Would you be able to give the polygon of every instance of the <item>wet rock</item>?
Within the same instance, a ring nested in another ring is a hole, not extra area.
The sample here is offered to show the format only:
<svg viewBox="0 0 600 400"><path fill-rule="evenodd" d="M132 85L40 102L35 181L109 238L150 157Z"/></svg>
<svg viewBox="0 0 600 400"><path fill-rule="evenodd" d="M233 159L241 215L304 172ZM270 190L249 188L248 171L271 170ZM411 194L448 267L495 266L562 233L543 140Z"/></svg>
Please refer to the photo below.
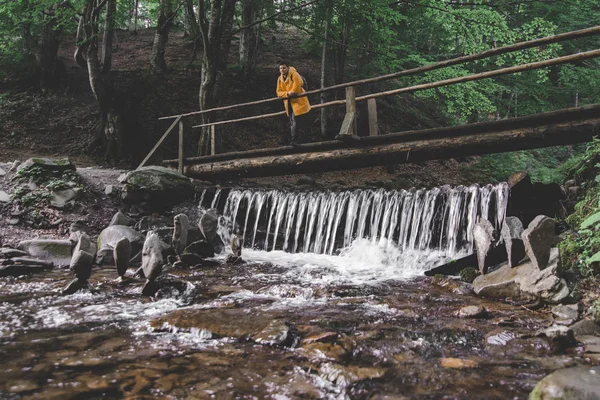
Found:
<svg viewBox="0 0 600 400"><path fill-rule="evenodd" d="M235 265L244 264L245 262L245 261L242 257L238 257L234 255L228 255L225 261L227 265Z"/></svg>
<svg viewBox="0 0 600 400"><path fill-rule="evenodd" d="M76 168L74 164L72 164L70 160L66 158L60 159L38 158L31 158L18 165L17 172L34 166L46 171L54 171L61 172L72 171L76 171Z"/></svg>
<svg viewBox="0 0 600 400"><path fill-rule="evenodd" d="M535 333L535 336L542 337L546 337L560 344L563 348L574 347L577 343L574 335L572 330L564 326L554 325L547 328L541 330Z"/></svg>
<svg viewBox="0 0 600 400"><path fill-rule="evenodd" d="M77 238L77 243L74 249L74 252L79 250L84 251L93 255L94 256L96 252L96 247L90 238L86 233L80 231L73 234L73 237Z"/></svg>
<svg viewBox="0 0 600 400"><path fill-rule="evenodd" d="M163 210L180 203L185 200L192 197L194 193L194 188L189 178L171 169L158 166L146 166L128 173L124 189L122 196L123 200L129 203L139 203L146 202L154 210Z"/></svg>
<svg viewBox="0 0 600 400"><path fill-rule="evenodd" d="M16 263L16 264L31 265L38 265L46 267L47 269L51 269L55 266L54 265L51 261L38 259L37 258L29 257L15 257L10 259L11 263L11 264Z"/></svg>
<svg viewBox="0 0 600 400"><path fill-rule="evenodd" d="M368 379L375 379L383 377L387 369L383 368L369 367L347 366L331 363L325 363L318 367L322 378L338 385L346 386L352 383Z"/></svg>
<svg viewBox="0 0 600 400"><path fill-rule="evenodd" d="M156 216L152 215L153 216L146 216L142 218L134 225L134 229L141 232L146 232L150 230L156 230L160 228L166 227L170 227L170 224L166 218Z"/></svg>
<svg viewBox="0 0 600 400"><path fill-rule="evenodd" d="M478 362L474 360L454 358L440 358L440 363L443 368L457 369L474 368L478 366Z"/></svg>
<svg viewBox="0 0 600 400"><path fill-rule="evenodd" d="M458 280L449 278L439 277L432 277L432 284L436 285L449 291L453 293L460 294L467 294L472 293L472 289L470 285Z"/></svg>
<svg viewBox="0 0 600 400"><path fill-rule="evenodd" d="M57 266L67 266L70 264L71 256L71 248L72 246L71 241L67 240L47 239L35 239L33 240L28 240L22 241L17 245L17 249L25 251L31 256L53 262Z"/></svg>
<svg viewBox="0 0 600 400"><path fill-rule="evenodd" d="M122 237L115 245L113 252L113 258L114 258L117 271L119 277L124 277L129 266L132 252L132 247L130 241L126 237Z"/></svg>
<svg viewBox="0 0 600 400"><path fill-rule="evenodd" d="M460 318L484 318L488 316L488 311L482 306L465 306L467 307L463 307L457 312L457 316Z"/></svg>
<svg viewBox="0 0 600 400"><path fill-rule="evenodd" d="M97 241L98 249L96 260L96 263L100 265L106 265L104 264L114 265L113 251L115 244L124 237L128 239L132 247L132 254L137 254L142 249L145 238L144 236L132 228L127 226L119 225L113 225L104 229L100 234Z"/></svg>
<svg viewBox="0 0 600 400"><path fill-rule="evenodd" d="M89 287L87 280L83 280L78 278L76 278L67 285L62 291L62 293L66 295L73 294L80 290L88 289Z"/></svg>
<svg viewBox="0 0 600 400"><path fill-rule="evenodd" d="M600 336L600 325L594 321L589 319L584 319L577 322L569 327L573 332L576 337L587 335L595 335Z"/></svg>
<svg viewBox="0 0 600 400"><path fill-rule="evenodd" d="M24 251L6 247L2 247L1 249L0 247L0 257L4 258L8 258L19 257L28 255L28 253Z"/></svg>
<svg viewBox="0 0 600 400"><path fill-rule="evenodd" d="M16 225L20 223L20 219L18 218L8 218L5 220L8 225Z"/></svg>
<svg viewBox="0 0 600 400"><path fill-rule="evenodd" d="M473 229L474 244L476 251L479 270L482 275L486 273L488 268L486 262L486 258L494 240L493 234L494 230L493 226L490 222L483 218L479 218Z"/></svg>
<svg viewBox="0 0 600 400"><path fill-rule="evenodd" d="M546 399L567 400L577 399L586 400L600 400L600 367L594 367L580 366L558 370L547 376L539 382L529 396L529 400L542 400Z"/></svg>
<svg viewBox="0 0 600 400"><path fill-rule="evenodd" d="M5 277L10 276L14 277L31 274L44 272L51 268L49 268L43 265L38 265L16 264L12 264L10 265L0 266L0 277Z"/></svg>
<svg viewBox="0 0 600 400"><path fill-rule="evenodd" d="M131 226L135 224L135 223L134 219L129 217L120 211L116 212L118 213L115 213L111 220L109 224L109 226L116 225Z"/></svg>
<svg viewBox="0 0 600 400"><path fill-rule="evenodd" d="M274 345L291 346L293 343L293 337L290 326L284 320L273 320L263 329L252 337L254 341L261 344Z"/></svg>
<svg viewBox="0 0 600 400"><path fill-rule="evenodd" d="M157 282L153 280L147 280L144 285L141 292L142 295L145 296L151 297L157 294L157 293L160 289L160 284Z"/></svg>
<svg viewBox="0 0 600 400"><path fill-rule="evenodd" d="M76 250L73 254L70 265L70 270L74 271L75 275L79 280L86 281L90 278L94 259L93 255L87 252L80 250Z"/></svg>
<svg viewBox="0 0 600 400"><path fill-rule="evenodd" d="M6 171L4 169L0 168L0 177L4 177L6 175Z"/></svg>
<svg viewBox="0 0 600 400"><path fill-rule="evenodd" d="M472 283L477 276L480 275L478 271L474 268L472 267L468 267L460 271L459 275L462 281L468 283Z"/></svg>
<svg viewBox="0 0 600 400"><path fill-rule="evenodd" d="M106 185L104 191L105 194L109 196L115 196L119 194L119 188L113 185Z"/></svg>
<svg viewBox="0 0 600 400"><path fill-rule="evenodd" d="M199 221L198 225L205 239L209 242L216 238L217 234L218 222L218 214L217 210L213 208L206 211L201 217Z"/></svg>
<svg viewBox="0 0 600 400"><path fill-rule="evenodd" d="M74 222L70 225L69 230L70 235L72 235L76 232L87 232L89 229L85 222L81 221L77 221L75 222ZM69 239L76 242L78 239L78 235L75 239Z"/></svg>
<svg viewBox="0 0 600 400"><path fill-rule="evenodd" d="M242 240L240 236L236 234L233 234L231 238L231 248L232 252L235 257L241 257L242 253Z"/></svg>
<svg viewBox="0 0 600 400"><path fill-rule="evenodd" d="M554 248L551 253L550 261L547 268L541 271L531 262L526 262L512 269L506 265L488 274L477 277L473 283L473 288L476 294L487 297L499 299L509 298L516 301L532 301L538 299L554 304L559 303L569 295L569 290L565 281L556 275L558 268L559 259L558 254L558 249Z"/></svg>
<svg viewBox="0 0 600 400"><path fill-rule="evenodd" d="M180 262L187 266L194 266L202 263L204 259L200 255L193 253L184 253L179 256Z"/></svg>
<svg viewBox="0 0 600 400"><path fill-rule="evenodd" d="M10 196L5 192L1 190L0 191L0 203L8 203L12 200L10 200Z"/></svg>
<svg viewBox="0 0 600 400"><path fill-rule="evenodd" d="M526 253L533 265L542 270L547 267L550 256L550 248L556 243L555 226L555 222L554 220L543 215L539 215L532 221L522 235Z"/></svg>
<svg viewBox="0 0 600 400"><path fill-rule="evenodd" d="M520 220L516 217L510 216L511 217L506 217L501 230L501 235L504 242L507 253L509 267L511 268L517 265L526 255L522 237L524 229Z"/></svg>
<svg viewBox="0 0 600 400"><path fill-rule="evenodd" d="M585 353L589 353L600 354L600 336L584 335L579 337L578 335L577 340L583 345Z"/></svg>
<svg viewBox="0 0 600 400"><path fill-rule="evenodd" d="M40 386L36 382L27 380L16 380L14 381L9 381L6 385L7 392L12 393L22 393L34 391L40 389Z"/></svg>
<svg viewBox="0 0 600 400"><path fill-rule="evenodd" d="M573 304L569 305L558 305L552 308L552 313L555 317L555 322L562 325L570 325L577 320L579 315L578 308L578 304Z"/></svg>
<svg viewBox="0 0 600 400"><path fill-rule="evenodd" d="M198 255L203 258L207 258L214 257L215 251L213 245L204 240L200 240L190 244L184 249L183 253L190 253Z"/></svg>
<svg viewBox="0 0 600 400"><path fill-rule="evenodd" d="M184 214L179 214L174 217L174 230L171 242L172 246L175 250L176 254L179 254L183 253L185 246L186 248L189 226L189 218Z"/></svg>
<svg viewBox="0 0 600 400"><path fill-rule="evenodd" d="M148 281L154 281L161 274L164 261L162 253L165 245L164 244L153 231L149 231L143 244L142 257L142 268L144 275Z"/></svg>

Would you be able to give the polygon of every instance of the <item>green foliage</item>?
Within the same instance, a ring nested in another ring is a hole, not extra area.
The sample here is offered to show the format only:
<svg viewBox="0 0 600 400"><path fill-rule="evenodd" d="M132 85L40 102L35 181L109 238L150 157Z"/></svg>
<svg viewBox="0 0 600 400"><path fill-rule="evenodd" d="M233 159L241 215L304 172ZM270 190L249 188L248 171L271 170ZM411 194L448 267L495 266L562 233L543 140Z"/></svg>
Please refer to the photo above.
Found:
<svg viewBox="0 0 600 400"><path fill-rule="evenodd" d="M480 273L475 268L471 267L468 267L461 270L459 275L460 275L461 280L468 283L472 283L475 279Z"/></svg>

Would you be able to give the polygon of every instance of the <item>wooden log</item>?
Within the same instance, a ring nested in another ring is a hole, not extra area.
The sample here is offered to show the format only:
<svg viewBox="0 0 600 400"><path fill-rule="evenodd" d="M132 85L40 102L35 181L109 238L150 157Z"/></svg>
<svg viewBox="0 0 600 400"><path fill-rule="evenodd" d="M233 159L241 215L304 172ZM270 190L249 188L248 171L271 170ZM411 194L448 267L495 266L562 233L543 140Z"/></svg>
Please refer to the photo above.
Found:
<svg viewBox="0 0 600 400"><path fill-rule="evenodd" d="M183 174L184 156L184 146L185 124L185 120L181 119L179 123L179 134L178 165L178 172L182 174Z"/></svg>
<svg viewBox="0 0 600 400"><path fill-rule="evenodd" d="M373 137L360 137L360 140L355 140L348 142L341 142L337 140L302 144L296 147L288 146L275 148L257 149L219 154L212 156L189 157L184 160L185 164L191 164L230 160L249 157L257 157L277 155L295 154L308 152L321 151L353 147L376 145L423 139L430 139L444 137L451 137L527 127L531 127L575 120L593 118L600 114L600 104L560 110L529 116L490 122L479 123L457 126L408 131ZM178 160L166 160L162 162L173 167L177 165Z"/></svg>
<svg viewBox="0 0 600 400"><path fill-rule="evenodd" d="M213 125L211 125L210 131L211 151L211 155L215 155L216 153L216 127L213 123Z"/></svg>
<svg viewBox="0 0 600 400"><path fill-rule="evenodd" d="M423 161L427 160L460 157L473 155L505 152L585 142L600 134L600 119L595 118L536 127L530 127L454 137L430 139L363 147L337 149L325 151L222 161L185 166L186 175L206 180L230 179L259 176L270 176L360 168L381 165Z"/></svg>
<svg viewBox="0 0 600 400"><path fill-rule="evenodd" d="M376 99L368 99L367 102L368 113L369 131L369 136L373 137L374 136L378 136L379 133L378 126L377 108Z"/></svg>

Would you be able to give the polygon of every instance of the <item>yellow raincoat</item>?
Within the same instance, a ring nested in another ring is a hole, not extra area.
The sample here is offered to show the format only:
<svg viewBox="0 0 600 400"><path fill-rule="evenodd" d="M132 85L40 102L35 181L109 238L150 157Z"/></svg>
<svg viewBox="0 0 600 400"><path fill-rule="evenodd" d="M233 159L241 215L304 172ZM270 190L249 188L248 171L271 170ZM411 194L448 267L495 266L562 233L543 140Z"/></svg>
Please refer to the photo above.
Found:
<svg viewBox="0 0 600 400"><path fill-rule="evenodd" d="M284 105L287 113L289 116L287 94L290 90L296 93L303 93L306 91L302 88L303 80L294 67L290 67L285 81L282 75L279 76L277 83L277 96L284 99ZM299 116L308 113L311 108L308 98L306 97L295 98L291 98L292 109L295 116Z"/></svg>

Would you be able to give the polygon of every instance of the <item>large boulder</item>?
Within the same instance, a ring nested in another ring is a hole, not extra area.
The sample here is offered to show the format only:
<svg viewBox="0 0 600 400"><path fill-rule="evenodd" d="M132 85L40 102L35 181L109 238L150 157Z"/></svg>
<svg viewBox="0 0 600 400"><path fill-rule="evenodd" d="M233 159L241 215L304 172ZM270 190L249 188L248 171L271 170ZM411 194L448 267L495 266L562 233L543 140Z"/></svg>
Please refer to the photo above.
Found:
<svg viewBox="0 0 600 400"><path fill-rule="evenodd" d="M494 231L493 225L487 220L479 217L473 229L473 235L479 269L481 274L485 274L487 270L486 260L488 253L492 246L494 241L493 235Z"/></svg>
<svg viewBox="0 0 600 400"><path fill-rule="evenodd" d="M146 203L154 210L164 210L194 196L194 188L189 178L175 171L168 168L157 166L148 166L132 171L127 175L126 182L122 196L124 201L131 203Z"/></svg>
<svg viewBox="0 0 600 400"><path fill-rule="evenodd" d="M556 276L559 265L559 253L557 248L552 248L547 268L540 271L534 263L528 261L516 267L512 268L506 265L488 274L477 277L473 282L473 289L476 294L487 297L499 299L509 298L516 301L532 301L538 299L554 304L561 302L570 294L566 281Z"/></svg>
<svg viewBox="0 0 600 400"><path fill-rule="evenodd" d="M100 234L97 241L97 249L96 263L100 265L106 265L104 264L114 265L115 262L113 252L114 246L125 237L131 244L132 250L131 250L134 255L139 252L142 248L145 238L144 236L132 228L127 226L119 225L111 225L103 230Z"/></svg>
<svg viewBox="0 0 600 400"><path fill-rule="evenodd" d="M218 211L213 208L204 212L200 218L198 225L205 239L209 242L216 238L217 234L218 226Z"/></svg>
<svg viewBox="0 0 600 400"><path fill-rule="evenodd" d="M70 266L72 243L70 240L47 239L35 239L33 240L28 240L22 241L17 245L17 249L27 252L28 255L41 259L53 262L57 266Z"/></svg>
<svg viewBox="0 0 600 400"><path fill-rule="evenodd" d="M551 247L557 243L557 238L555 234L555 220L543 215L538 215L529 225L527 229L523 232L522 237L525 248L525 252L533 264L541 270L547 267L549 259Z"/></svg>
<svg viewBox="0 0 600 400"><path fill-rule="evenodd" d="M529 400L543 400L547 399L558 400L570 400L574 399L583 400L600 400L600 367L580 366L579 367L567 368L559 370L547 376L539 382L529 396Z"/></svg>

